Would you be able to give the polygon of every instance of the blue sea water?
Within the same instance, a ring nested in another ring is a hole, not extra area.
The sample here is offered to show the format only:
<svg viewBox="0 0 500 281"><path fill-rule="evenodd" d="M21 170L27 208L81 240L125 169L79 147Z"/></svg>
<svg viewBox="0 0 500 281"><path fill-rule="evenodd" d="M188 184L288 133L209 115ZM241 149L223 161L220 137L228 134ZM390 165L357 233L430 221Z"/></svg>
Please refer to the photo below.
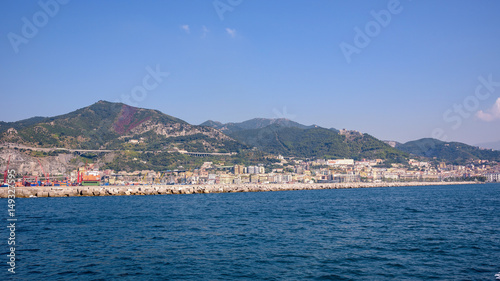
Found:
<svg viewBox="0 0 500 281"><path fill-rule="evenodd" d="M8 232L4 226L0 232L1 280L265 280L495 280L495 274L500 273L500 184L441 186L243 193L107 197L43 198L17 200L16 257L16 274L7 273ZM7 211L7 200L0 201Z"/></svg>

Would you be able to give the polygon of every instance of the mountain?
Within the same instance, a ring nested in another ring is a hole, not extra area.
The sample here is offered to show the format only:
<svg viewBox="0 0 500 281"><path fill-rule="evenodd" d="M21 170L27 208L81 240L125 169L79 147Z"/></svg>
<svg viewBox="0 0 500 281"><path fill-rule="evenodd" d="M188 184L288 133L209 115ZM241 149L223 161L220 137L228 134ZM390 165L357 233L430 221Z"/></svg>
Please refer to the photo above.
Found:
<svg viewBox="0 0 500 281"><path fill-rule="evenodd" d="M113 103L105 101L100 101L94 104L63 115L52 117L37 117L15 122L4 122L0 124L0 141L39 147L55 147L71 149L105 149L163 150L181 149L198 152L229 152L236 151L244 146L219 131L209 127L191 125L180 119L168 115L156 110L146 109L129 106L121 103Z"/></svg>
<svg viewBox="0 0 500 281"><path fill-rule="evenodd" d="M207 121L200 125L192 125L182 120L155 110L134 107L119 103L100 101L91 105L66 114L53 117L36 117L15 122L0 122L0 143L15 143L19 152L35 158L27 158L36 165L35 157L50 157L61 163L84 163L88 161L117 170L171 169L180 166L198 167L205 161L219 161L230 164L241 163L256 164L269 162L269 154L306 158L320 158L385 159L387 163L404 163L410 155L425 157L458 164L462 164L478 159L494 161L500 161L500 151L494 151L455 142L444 142L433 139L423 139L402 144L395 142L383 142L370 135L355 131L328 129L313 125L306 126L287 119L273 119L257 118L238 123L222 123L214 121ZM219 153L237 152L236 154L216 155L199 158L186 155L184 151ZM39 149L26 150L25 146ZM67 150L53 150L60 147ZM85 152L80 150L94 150Z"/></svg>
<svg viewBox="0 0 500 281"><path fill-rule="evenodd" d="M396 162L404 161L407 155L400 151L367 134L362 134L358 132L344 130L340 133L331 129L322 128L317 126L311 127L287 127L274 123L264 127L252 129L242 129L229 132L227 134L237 140L250 146L255 147L265 152L276 155L280 154L284 156L294 157L315 158L352 158L358 160L365 158L374 159L389 159Z"/></svg>
<svg viewBox="0 0 500 281"><path fill-rule="evenodd" d="M317 158L351 158L360 160L364 158L377 159L389 159L392 161L400 162L404 160L407 155L400 151L369 135L353 131L330 129L323 128L315 125L307 126L284 118L274 119L257 118L239 123L228 123L224 124L220 122L209 120L200 125L218 129L233 138L249 146L255 147L267 153L292 157Z"/></svg>
<svg viewBox="0 0 500 281"><path fill-rule="evenodd" d="M500 150L500 141L495 141L497 142L493 142L483 143L477 144L477 146L483 148L487 148L496 150Z"/></svg>
<svg viewBox="0 0 500 281"><path fill-rule="evenodd" d="M206 126L218 129L225 133L229 133L228 134L239 131L255 129L260 129L272 125L281 126L279 127L296 128L305 129L318 127L314 125L310 126L303 125L285 118L270 119L266 118L256 118L238 123L228 123L224 124L220 122L209 120L199 125L202 126Z"/></svg>
<svg viewBox="0 0 500 281"><path fill-rule="evenodd" d="M396 148L402 151L418 156L438 159L438 160L456 164L464 164L473 160L479 160L500 161L500 151L497 151L489 149L481 149L481 148L457 142L444 142L436 139L428 138L408 142L406 143L397 145Z"/></svg>
<svg viewBox="0 0 500 281"><path fill-rule="evenodd" d="M7 130L11 128L16 129L16 130L27 126L33 125L37 123L42 122L47 117L42 117L36 116L38 117L34 117L27 119L15 122L6 122L0 121L0 134L4 133Z"/></svg>

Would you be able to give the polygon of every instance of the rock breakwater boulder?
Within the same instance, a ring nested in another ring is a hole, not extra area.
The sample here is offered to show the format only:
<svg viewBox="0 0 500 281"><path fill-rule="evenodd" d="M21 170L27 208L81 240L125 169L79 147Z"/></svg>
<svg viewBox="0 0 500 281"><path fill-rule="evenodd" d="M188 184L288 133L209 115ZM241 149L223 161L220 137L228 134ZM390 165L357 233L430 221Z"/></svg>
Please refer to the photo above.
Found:
<svg viewBox="0 0 500 281"><path fill-rule="evenodd" d="M469 182L397 182L393 183L355 183L301 184L250 184L230 185L226 184L204 185L164 185L122 186L83 186L37 187L19 187L15 188L16 198L49 197L61 197L90 196L149 195L182 194L205 193L244 192L279 191L296 190L336 189L345 188L358 188L381 187L397 187L462 184L474 184ZM7 198L9 193L8 188L4 187L0 189L0 198Z"/></svg>

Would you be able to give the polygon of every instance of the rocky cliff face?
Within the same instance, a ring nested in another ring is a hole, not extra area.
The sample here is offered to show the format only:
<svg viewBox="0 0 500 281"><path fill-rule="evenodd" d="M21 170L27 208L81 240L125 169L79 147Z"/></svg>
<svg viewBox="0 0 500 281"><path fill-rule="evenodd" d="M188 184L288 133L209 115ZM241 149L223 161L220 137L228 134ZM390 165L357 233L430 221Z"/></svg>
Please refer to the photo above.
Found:
<svg viewBox="0 0 500 281"><path fill-rule="evenodd" d="M22 151L15 149L4 148L0 150L0 170L3 172L6 168L10 157L9 169L14 169L18 175L43 175L42 168L44 172L51 175L64 174L68 174L76 168L85 164L77 155L69 153L64 153L54 156L35 157L31 155L29 151L23 152Z"/></svg>
<svg viewBox="0 0 500 281"><path fill-rule="evenodd" d="M167 137L190 136L188 135L202 134L214 139L221 140L234 140L218 130L212 128L200 126L194 126L189 124L175 123L171 123L167 124L160 122L152 120L148 120L143 122L131 130L130 129L130 134L137 135L145 133L150 131L154 132L159 135Z"/></svg>

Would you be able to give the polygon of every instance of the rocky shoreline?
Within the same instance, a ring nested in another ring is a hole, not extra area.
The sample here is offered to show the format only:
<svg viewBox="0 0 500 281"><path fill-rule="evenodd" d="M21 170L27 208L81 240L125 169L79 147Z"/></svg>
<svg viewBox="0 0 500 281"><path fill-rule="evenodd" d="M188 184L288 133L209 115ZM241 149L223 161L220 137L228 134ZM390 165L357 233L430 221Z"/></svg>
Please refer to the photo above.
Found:
<svg viewBox="0 0 500 281"><path fill-rule="evenodd" d="M224 185L220 184L212 185L144 185L122 186L61 186L39 187L17 187L15 190L17 198L50 197L100 196L151 195L176 194L211 193L248 192L300 190L339 189L381 187L394 187L417 186L444 185L471 184L471 182L395 182L393 183L328 183L306 184L256 184ZM8 188L0 188L0 198L8 198Z"/></svg>

